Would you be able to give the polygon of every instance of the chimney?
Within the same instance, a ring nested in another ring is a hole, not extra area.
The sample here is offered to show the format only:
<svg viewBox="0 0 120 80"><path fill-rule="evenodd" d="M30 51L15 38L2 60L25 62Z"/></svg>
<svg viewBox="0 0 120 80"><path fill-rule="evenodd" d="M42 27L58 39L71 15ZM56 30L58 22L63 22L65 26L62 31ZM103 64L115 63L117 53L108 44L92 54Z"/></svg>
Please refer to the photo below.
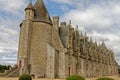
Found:
<svg viewBox="0 0 120 80"><path fill-rule="evenodd" d="M55 16L54 18L53 16L53 28L54 26L56 30L59 31L59 16Z"/></svg>
<svg viewBox="0 0 120 80"><path fill-rule="evenodd" d="M61 22L61 27L66 26L66 22Z"/></svg>

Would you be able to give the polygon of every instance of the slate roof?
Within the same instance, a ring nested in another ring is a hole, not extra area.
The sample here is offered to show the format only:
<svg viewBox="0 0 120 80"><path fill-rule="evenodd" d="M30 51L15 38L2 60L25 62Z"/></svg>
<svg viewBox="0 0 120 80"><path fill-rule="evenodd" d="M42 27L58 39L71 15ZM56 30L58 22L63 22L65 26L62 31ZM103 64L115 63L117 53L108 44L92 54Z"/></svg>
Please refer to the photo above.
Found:
<svg viewBox="0 0 120 80"><path fill-rule="evenodd" d="M35 19L36 21L40 21L44 22L52 24L50 23L52 23L48 12L43 2L43 0L37 0L34 6L35 12Z"/></svg>
<svg viewBox="0 0 120 80"><path fill-rule="evenodd" d="M69 30L69 26L65 25L67 26L64 26L60 27L60 38L65 48L66 47L67 48L68 47L67 40L68 42Z"/></svg>

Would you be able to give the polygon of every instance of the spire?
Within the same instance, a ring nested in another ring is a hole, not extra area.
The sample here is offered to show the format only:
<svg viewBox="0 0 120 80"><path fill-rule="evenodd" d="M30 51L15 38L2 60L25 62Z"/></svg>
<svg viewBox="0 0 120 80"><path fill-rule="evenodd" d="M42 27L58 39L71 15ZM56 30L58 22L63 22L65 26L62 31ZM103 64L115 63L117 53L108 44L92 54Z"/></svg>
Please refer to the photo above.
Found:
<svg viewBox="0 0 120 80"><path fill-rule="evenodd" d="M78 30L78 25L76 25L76 30Z"/></svg>
<svg viewBox="0 0 120 80"><path fill-rule="evenodd" d="M68 25L71 29L72 28L71 21L70 19Z"/></svg>
<svg viewBox="0 0 120 80"><path fill-rule="evenodd" d="M86 31L84 34L85 37L87 37Z"/></svg>
<svg viewBox="0 0 120 80"><path fill-rule="evenodd" d="M102 42L102 46L106 48L106 46L103 40Z"/></svg>
<svg viewBox="0 0 120 80"><path fill-rule="evenodd" d="M28 5L25 9L25 10L30 9L34 10L34 8L31 1L30 1Z"/></svg>
<svg viewBox="0 0 120 80"><path fill-rule="evenodd" d="M34 6L34 7L36 14L35 12L36 17L35 15L35 20L43 22L50 23L51 25L51 20L47 10L43 2L43 0L37 0L37 1Z"/></svg>
<svg viewBox="0 0 120 80"><path fill-rule="evenodd" d="M69 20L69 24L67 25L71 25L71 20Z"/></svg>
<svg viewBox="0 0 120 80"><path fill-rule="evenodd" d="M97 43L96 38L94 43L97 48Z"/></svg>
<svg viewBox="0 0 120 80"><path fill-rule="evenodd" d="M80 37L83 37L83 34L81 29L80 33Z"/></svg>
<svg viewBox="0 0 120 80"><path fill-rule="evenodd" d="M90 38L90 42L92 42L93 41L91 36Z"/></svg>

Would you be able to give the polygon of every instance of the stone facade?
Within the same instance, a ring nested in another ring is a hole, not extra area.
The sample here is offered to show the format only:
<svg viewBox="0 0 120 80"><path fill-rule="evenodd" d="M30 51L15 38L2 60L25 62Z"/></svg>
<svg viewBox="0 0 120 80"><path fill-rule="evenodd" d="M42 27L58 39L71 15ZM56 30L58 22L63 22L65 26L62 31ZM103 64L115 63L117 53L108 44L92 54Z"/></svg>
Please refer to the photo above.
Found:
<svg viewBox="0 0 120 80"><path fill-rule="evenodd" d="M103 43L99 45L95 42L92 41L92 38L90 38L85 34L80 33L78 29L71 26L71 22L68 23L70 24L66 24L66 22L61 22L60 27L59 24L59 17L57 16L52 19L54 20L51 20L47 10L42 0L37 0L37 1L34 6L33 6L31 2L30 2L25 10L25 18L21 24L20 25L20 37L19 41L18 60L18 66L20 70L20 72L19 70L20 75L26 73L31 75L35 75L36 77L61 78L65 78L66 76L78 74L79 75L86 77L103 76L103 75L107 76L116 75L118 74L118 66L114 58L114 54L112 50L107 49L107 48L103 41Z"/></svg>

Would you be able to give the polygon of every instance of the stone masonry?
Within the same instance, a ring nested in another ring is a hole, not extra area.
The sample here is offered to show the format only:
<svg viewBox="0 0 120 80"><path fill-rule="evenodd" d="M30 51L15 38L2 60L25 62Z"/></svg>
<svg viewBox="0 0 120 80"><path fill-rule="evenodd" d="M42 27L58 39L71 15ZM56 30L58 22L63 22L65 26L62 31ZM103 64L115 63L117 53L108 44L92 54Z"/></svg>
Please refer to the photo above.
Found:
<svg viewBox="0 0 120 80"><path fill-rule="evenodd" d="M81 33L83 32L79 32L78 28L73 28L71 24L71 20L68 24L65 22L61 22L59 26L59 17L57 16L52 18L54 19L52 21L45 6L42 0L37 0L33 7L33 5L31 1L25 9L25 17L23 21L20 25L20 36L19 41L18 60L18 66L20 70L20 72L19 70L20 75L25 73L28 74L33 75L36 77L58 78L64 78L70 75L80 75L86 77L103 76L107 76L118 75L118 66L115 60L113 51L108 49L105 44L103 41L103 43L98 45L97 42L93 42L92 38L90 38L85 34Z"/></svg>

